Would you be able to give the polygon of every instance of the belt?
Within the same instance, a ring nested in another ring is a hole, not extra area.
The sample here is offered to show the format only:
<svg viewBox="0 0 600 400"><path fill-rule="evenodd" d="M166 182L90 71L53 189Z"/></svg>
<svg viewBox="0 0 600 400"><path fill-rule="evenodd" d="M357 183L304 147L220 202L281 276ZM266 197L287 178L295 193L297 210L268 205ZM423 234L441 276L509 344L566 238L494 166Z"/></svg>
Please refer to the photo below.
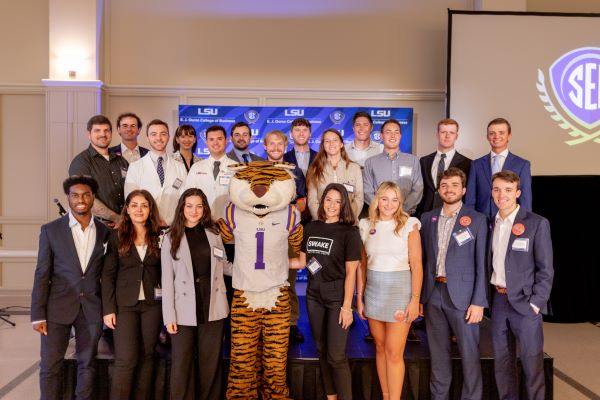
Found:
<svg viewBox="0 0 600 400"><path fill-rule="evenodd" d="M504 295L508 294L507 293L507 288L502 287L498 286L494 285L496 286L494 286L497 292L498 293Z"/></svg>
<svg viewBox="0 0 600 400"><path fill-rule="evenodd" d="M435 278L435 281L439 283L445 283L443 284L447 283L447 278L444 276L439 276Z"/></svg>

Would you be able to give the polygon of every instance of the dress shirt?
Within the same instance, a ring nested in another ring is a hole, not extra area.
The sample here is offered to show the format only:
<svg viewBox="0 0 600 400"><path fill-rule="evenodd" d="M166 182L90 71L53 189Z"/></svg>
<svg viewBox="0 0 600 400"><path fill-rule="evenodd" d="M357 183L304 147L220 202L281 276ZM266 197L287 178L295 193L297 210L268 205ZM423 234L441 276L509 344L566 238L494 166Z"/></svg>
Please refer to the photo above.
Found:
<svg viewBox="0 0 600 400"><path fill-rule="evenodd" d="M499 171L502 171L503 167L509 152L508 148L506 149L500 153L496 154L495 152L491 151L490 154L491 158L490 159L491 164L490 165L492 171L493 171L494 159L495 155L500 157L498 161L499 165Z"/></svg>
<svg viewBox="0 0 600 400"><path fill-rule="evenodd" d="M520 207L518 204L516 209L504 219L501 217L499 211L495 218L495 224L492 241L492 263L493 269L491 279L491 284L504 288L506 287L505 261L507 250L513 224L516 216Z"/></svg>
<svg viewBox="0 0 600 400"><path fill-rule="evenodd" d="M400 189L404 199L403 208L406 212L413 215L422 197L423 191L423 179L420 168L420 163L418 158L411 154L405 153L398 151L392 159L388 153L384 151L383 153L368 158L365 162L365 167L363 171L364 195L366 203L370 204L380 184L386 181L391 181L397 183Z"/></svg>
<svg viewBox="0 0 600 400"><path fill-rule="evenodd" d="M438 167L442 152L438 150L434 158L431 172L434 184L437 185L437 181ZM446 157L444 160L444 167L445 167L444 171L448 169L454 156L457 153L454 147L453 149L445 153Z"/></svg>
<svg viewBox="0 0 600 400"><path fill-rule="evenodd" d="M73 215L71 211L69 213L69 225L71 229L73 239L82 271L85 272L95 245L96 239L96 229L93 217L92 217L88 226L84 231L81 225Z"/></svg>
<svg viewBox="0 0 600 400"><path fill-rule="evenodd" d="M384 148L383 144L372 140L371 139L369 145L364 149L359 149L355 146L355 142L345 143L345 150L350 160L355 162L360 165L361 169L364 168L364 164L366 159L372 156L382 153Z"/></svg>
<svg viewBox="0 0 600 400"><path fill-rule="evenodd" d="M166 152L162 154L158 154L152 151L149 151L148 153L155 167L155 170L158 166L158 158L162 156L163 161L162 164L164 173L166 174L167 168L167 159L168 157Z"/></svg>
<svg viewBox="0 0 600 400"><path fill-rule="evenodd" d="M445 262L448 248L452 232L458 215L462 206L462 202L459 207L449 216L445 215L442 207L438 221L438 254L436 262L436 277L446 277Z"/></svg>
<svg viewBox="0 0 600 400"><path fill-rule="evenodd" d="M302 171L305 177L309 166L310 156L310 149L304 152L298 151L298 150L294 148L294 150L298 166Z"/></svg>
<svg viewBox="0 0 600 400"><path fill-rule="evenodd" d="M138 145L136 145L134 149L130 149L125 145L122 142L120 145L121 152L121 156L127 160L129 164L133 163L135 161L139 160L141 157L140 151Z"/></svg>
<svg viewBox="0 0 600 400"><path fill-rule="evenodd" d="M248 158L248 162L250 162L253 160L250 158L250 154L248 150L247 149L244 151L238 150L237 148L233 147L233 150L238 159L242 162L245 162L243 156L245 154L246 154Z"/></svg>
<svg viewBox="0 0 600 400"><path fill-rule="evenodd" d="M224 217L224 211L226 206L229 202L229 180L235 174L229 170L227 166L238 163L224 155L217 160L211 156L192 165L185 181L185 189L192 188L198 188L202 190L207 197L213 219L217 220ZM219 174L215 180L213 176L214 161L220 161Z"/></svg>

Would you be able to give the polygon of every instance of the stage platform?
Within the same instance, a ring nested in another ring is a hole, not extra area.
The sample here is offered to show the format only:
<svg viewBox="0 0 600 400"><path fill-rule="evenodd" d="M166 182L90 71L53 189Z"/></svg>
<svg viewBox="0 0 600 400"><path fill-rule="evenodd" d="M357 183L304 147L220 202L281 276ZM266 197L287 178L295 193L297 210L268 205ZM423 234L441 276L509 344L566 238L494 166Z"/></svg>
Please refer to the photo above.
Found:
<svg viewBox="0 0 600 400"><path fill-rule="evenodd" d="M305 336L305 342L300 344L292 344L289 349L288 368L288 380L291 398L298 400L314 400L325 399L319 372L318 357L306 314L304 297L300 296L301 316L299 326ZM353 395L355 400L377 400L382 398L375 365L375 354L374 345L364 341L364 336L367 331L367 322L359 319L355 313L355 322L349 333L347 352L352 372L353 384ZM429 378L430 368L426 332L422 330L416 330L421 342L408 342L405 353L406 373L402 399L430 399ZM483 376L483 399L497 399L494 376L489 320L483 320L480 345ZM103 339L99 346L99 360L96 393L96 399L108 399L108 391L112 366L112 353L107 343ZM155 399L165 400L169 398L168 393L170 365L170 355L168 350L159 346L156 366ZM64 387L64 399L72 399L76 380L76 363L73 358L74 346L70 345L65 362ZM456 345L453 345L453 384L451 390L451 399L459 399L462 379L461 364ZM546 386L546 399L553 399L553 359L545 354L544 363ZM226 383L229 360L228 350L224 348L224 371L223 378ZM520 384L521 394L520 398L526 398L523 385Z"/></svg>

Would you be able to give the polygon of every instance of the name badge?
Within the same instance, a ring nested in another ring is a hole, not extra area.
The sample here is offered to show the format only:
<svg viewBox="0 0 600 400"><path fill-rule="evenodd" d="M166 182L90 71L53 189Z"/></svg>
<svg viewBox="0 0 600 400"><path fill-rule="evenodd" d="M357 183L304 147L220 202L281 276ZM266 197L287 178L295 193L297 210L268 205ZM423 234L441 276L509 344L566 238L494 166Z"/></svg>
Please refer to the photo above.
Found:
<svg viewBox="0 0 600 400"><path fill-rule="evenodd" d="M401 166L399 170L399 176L401 177L412 176L412 167Z"/></svg>
<svg viewBox="0 0 600 400"><path fill-rule="evenodd" d="M229 185L231 178L231 176L229 175L222 175L224 176L219 176L219 184L225 186Z"/></svg>
<svg viewBox="0 0 600 400"><path fill-rule="evenodd" d="M162 300L162 288L160 287L155 287L154 290L154 299L157 300Z"/></svg>
<svg viewBox="0 0 600 400"><path fill-rule="evenodd" d="M346 189L348 193L354 193L354 185L353 185L349 183L343 183L343 185Z"/></svg>
<svg viewBox="0 0 600 400"><path fill-rule="evenodd" d="M312 257L312 258L306 266L312 275L314 275L323 268L322 267L322 266L315 257Z"/></svg>
<svg viewBox="0 0 600 400"><path fill-rule="evenodd" d="M459 246L461 246L473 240L474 238L469 228L465 228L453 233L453 236Z"/></svg>
<svg viewBox="0 0 600 400"><path fill-rule="evenodd" d="M515 239L512 245L512 250L516 251L527 252L528 252L529 248L529 238L518 238L516 239Z"/></svg>
<svg viewBox="0 0 600 400"><path fill-rule="evenodd" d="M182 186L183 182L181 179L177 178L173 183L172 187L177 190Z"/></svg>
<svg viewBox="0 0 600 400"><path fill-rule="evenodd" d="M213 256L220 260L223 260L224 258L224 250L220 248L214 247L213 248Z"/></svg>

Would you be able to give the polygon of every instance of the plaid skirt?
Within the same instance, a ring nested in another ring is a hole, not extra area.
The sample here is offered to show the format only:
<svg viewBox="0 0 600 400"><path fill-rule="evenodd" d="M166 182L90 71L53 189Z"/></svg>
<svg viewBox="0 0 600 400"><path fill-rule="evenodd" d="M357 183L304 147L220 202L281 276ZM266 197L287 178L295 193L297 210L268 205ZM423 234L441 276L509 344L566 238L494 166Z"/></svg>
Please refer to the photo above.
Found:
<svg viewBox="0 0 600 400"><path fill-rule="evenodd" d="M394 313L398 310L404 311L411 298L411 270L386 272L367 270L367 282L364 295L365 307L365 315L369 318L385 322L398 322L394 317Z"/></svg>

